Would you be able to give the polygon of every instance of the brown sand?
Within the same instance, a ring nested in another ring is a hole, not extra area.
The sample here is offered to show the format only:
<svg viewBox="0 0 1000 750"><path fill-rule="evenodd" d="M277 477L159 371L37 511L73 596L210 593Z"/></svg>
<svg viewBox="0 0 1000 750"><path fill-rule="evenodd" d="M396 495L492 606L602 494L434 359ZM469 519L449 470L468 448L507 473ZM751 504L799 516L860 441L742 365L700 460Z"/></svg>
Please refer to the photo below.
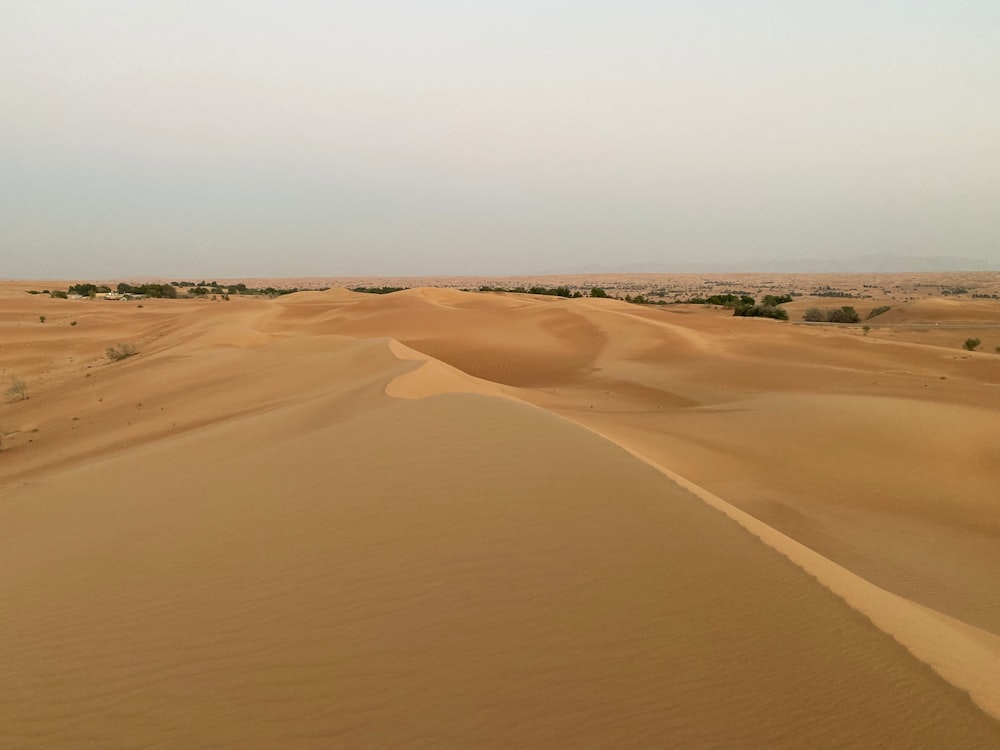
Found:
<svg viewBox="0 0 1000 750"><path fill-rule="evenodd" d="M11 747L607 747L997 747L1000 741L1000 557L1000 356L827 327L742 319L699 308L645 309L612 300L570 300L421 289L378 298L334 289L271 300L110 302L32 297L12 283L0 287L0 374L24 378L30 399L0 406L0 734ZM118 340L137 343L141 355L113 364L102 356ZM987 332L978 301L948 318Z"/></svg>

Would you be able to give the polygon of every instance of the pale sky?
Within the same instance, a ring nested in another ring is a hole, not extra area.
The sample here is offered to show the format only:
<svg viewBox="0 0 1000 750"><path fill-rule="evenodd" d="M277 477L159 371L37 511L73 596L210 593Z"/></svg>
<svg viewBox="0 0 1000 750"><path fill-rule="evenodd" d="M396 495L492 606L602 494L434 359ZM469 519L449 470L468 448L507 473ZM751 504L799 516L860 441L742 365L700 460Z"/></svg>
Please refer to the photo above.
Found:
<svg viewBox="0 0 1000 750"><path fill-rule="evenodd" d="M703 0L699 1L473 0L263 2L259 0L142 1L0 0L0 277L70 277L521 273L576 265L872 254L951 255L1000 261L1000 0Z"/></svg>

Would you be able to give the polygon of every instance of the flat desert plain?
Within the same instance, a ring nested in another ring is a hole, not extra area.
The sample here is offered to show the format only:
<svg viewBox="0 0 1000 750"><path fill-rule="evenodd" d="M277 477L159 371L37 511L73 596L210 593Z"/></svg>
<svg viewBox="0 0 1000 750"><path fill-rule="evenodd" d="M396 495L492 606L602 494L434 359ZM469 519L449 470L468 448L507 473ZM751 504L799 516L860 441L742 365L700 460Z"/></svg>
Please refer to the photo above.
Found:
<svg viewBox="0 0 1000 750"><path fill-rule="evenodd" d="M42 282L0 284L0 379L23 383L0 402L0 745L13 748L782 747L1000 748L1000 302L992 299L890 292L880 280L877 295L851 301L796 296L788 322L734 316L722 308L421 288L377 296L334 288L273 298L68 300L25 294ZM804 308L892 305L863 328L799 323ZM135 345L138 355L111 362L104 351L120 343ZM962 348L968 336L982 340L977 351Z"/></svg>

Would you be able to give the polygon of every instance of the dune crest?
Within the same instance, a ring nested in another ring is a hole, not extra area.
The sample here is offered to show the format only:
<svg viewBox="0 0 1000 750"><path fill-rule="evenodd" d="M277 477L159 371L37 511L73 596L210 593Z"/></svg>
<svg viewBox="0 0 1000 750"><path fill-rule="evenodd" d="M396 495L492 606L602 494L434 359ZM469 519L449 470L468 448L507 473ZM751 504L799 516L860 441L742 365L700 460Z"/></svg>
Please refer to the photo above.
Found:
<svg viewBox="0 0 1000 750"><path fill-rule="evenodd" d="M448 393L472 393L499 398L522 401L511 393L511 389L475 377L391 339L388 343L389 350L400 360L423 362L417 368L395 377L385 387L385 394L395 398L418 399Z"/></svg>
<svg viewBox="0 0 1000 750"><path fill-rule="evenodd" d="M887 591L858 576L665 467L649 459L621 442L613 441L626 451L659 470L673 481L738 523L749 532L799 566L853 607L865 615L880 629L893 637L916 657L929 665L944 678L970 695L974 702L996 719L1000 719L1000 682L996 679L1000 666L1000 637Z"/></svg>
<svg viewBox="0 0 1000 750"><path fill-rule="evenodd" d="M880 630L892 636L918 658L955 686L968 692L976 704L996 719L1000 719L1000 682L996 679L1000 666L1000 637L882 589L821 555L641 453L633 445L591 430L661 472L674 482L735 521L764 543L782 554L871 620ZM391 340L388 348L402 360L426 360L417 370L398 376L386 388L386 394L403 398L420 398L447 393L471 393L504 398L515 398L491 383L479 380Z"/></svg>

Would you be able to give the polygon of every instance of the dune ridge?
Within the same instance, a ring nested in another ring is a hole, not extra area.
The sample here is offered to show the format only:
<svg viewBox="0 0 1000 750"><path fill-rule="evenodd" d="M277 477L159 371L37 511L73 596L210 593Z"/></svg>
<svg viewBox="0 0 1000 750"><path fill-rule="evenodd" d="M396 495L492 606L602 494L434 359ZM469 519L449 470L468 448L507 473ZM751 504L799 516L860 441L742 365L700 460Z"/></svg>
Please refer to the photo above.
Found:
<svg viewBox="0 0 1000 750"><path fill-rule="evenodd" d="M389 339L388 344L389 351L402 361L421 361L420 366L391 380L385 387L386 395L398 398L417 399L447 393L475 393L493 397L509 399L521 402L514 394L495 383L478 378L402 344L394 339Z"/></svg>
<svg viewBox="0 0 1000 750"><path fill-rule="evenodd" d="M868 617L878 628L892 636L916 657L929 665L945 679L969 693L974 702L994 718L1000 719L1000 686L996 680L1000 664L1000 637L887 591L858 576L665 467L651 460L624 444L613 441L632 455L660 470L674 482L725 514L766 544L780 552L853 607Z"/></svg>
<svg viewBox="0 0 1000 750"><path fill-rule="evenodd" d="M633 446L592 429L597 434L659 471L683 488L723 513L770 547L778 551L871 620L875 626L892 636L918 658L955 686L968 692L975 703L996 719L1000 719L1000 683L996 680L1000 669L1000 637L891 593L856 575L641 453ZM425 364L417 370L397 377L386 386L386 395L409 398L421 398L453 392L472 392L500 398L511 398L505 391L488 382L470 383L479 380L470 376L457 380L452 374L455 368L442 369L437 361L391 341L390 350L403 360L426 357ZM417 373L422 374L418 382L412 379Z"/></svg>

